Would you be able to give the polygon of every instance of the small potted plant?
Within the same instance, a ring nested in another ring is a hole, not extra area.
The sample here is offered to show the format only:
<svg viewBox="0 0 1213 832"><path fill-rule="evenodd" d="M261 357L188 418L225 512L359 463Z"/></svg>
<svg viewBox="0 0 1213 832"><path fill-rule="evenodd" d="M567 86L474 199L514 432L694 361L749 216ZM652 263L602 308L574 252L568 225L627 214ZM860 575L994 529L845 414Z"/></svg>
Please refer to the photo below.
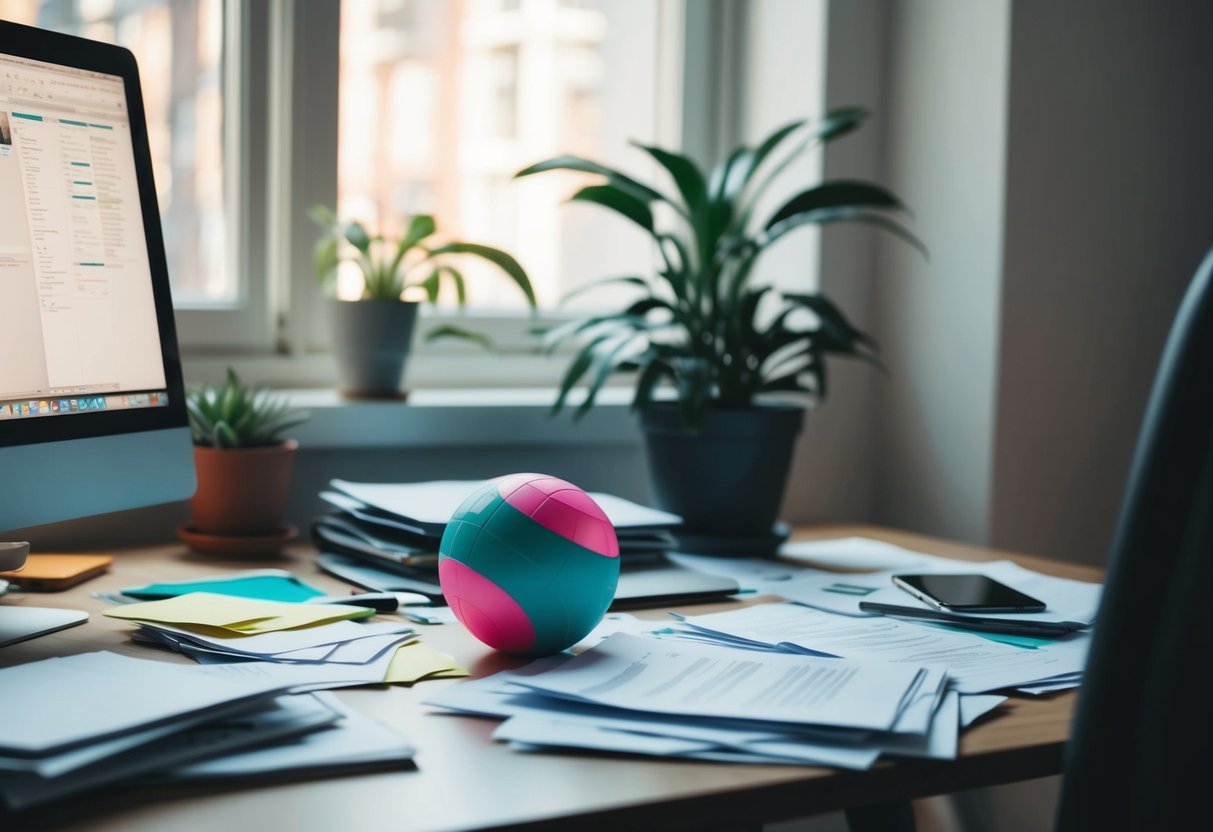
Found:
<svg viewBox="0 0 1213 832"><path fill-rule="evenodd" d="M656 147L638 145L665 170L674 189L652 186L600 163L574 156L553 157L517 172L519 178L559 169L595 174L602 180L579 189L570 199L597 204L622 216L652 237L659 262L654 275L608 278L602 283L634 287L637 295L624 308L559 325L543 333L549 350L573 341L576 348L555 400L554 411L562 410L573 387L584 384L585 396L574 413L577 418L592 408L598 391L616 372L635 375L633 405L644 433L650 478L656 504L684 517L683 544L703 553L757 555L773 552L784 535L777 521L795 440L803 421L805 404L823 401L827 391L827 356L847 356L877 363L876 344L820 291L779 291L750 279L758 257L789 233L808 225L858 221L889 231L925 252L922 243L898 221L905 207L893 193L874 183L848 179L822 182L798 192L765 219L755 216L758 200L800 152L858 129L868 113L859 107L833 111L820 121L798 121L780 128L755 147L738 146L707 175L687 156Z"/></svg>
<svg viewBox="0 0 1213 832"><path fill-rule="evenodd" d="M334 353L338 361L341 391L349 396L371 398L403 398L401 387L411 346L420 302L405 298L419 291L430 303L436 302L443 285L450 285L461 308L467 301L467 284L454 258L461 255L475 256L494 264L521 290L532 310L537 304L528 275L513 256L499 249L481 244L455 241L432 245L430 240L438 231L432 215L412 215L398 240L370 233L362 222L341 220L329 207L317 205L311 209L311 217L324 231L314 250L315 273L322 287L332 295L329 307ZM363 282L361 296L354 301L338 299L335 292L338 268L347 259L359 265ZM454 337L489 345L484 335L447 324L428 332L425 339Z"/></svg>
<svg viewBox="0 0 1213 832"><path fill-rule="evenodd" d="M244 384L233 369L229 368L223 385L202 385L191 388L186 397L194 450L198 488L190 502L193 523L179 529L179 536L192 547L203 551L231 553L270 553L298 532L282 523L291 484L297 441L283 436L287 430L303 422L308 415L291 407L285 399L263 388L253 388Z"/></svg>

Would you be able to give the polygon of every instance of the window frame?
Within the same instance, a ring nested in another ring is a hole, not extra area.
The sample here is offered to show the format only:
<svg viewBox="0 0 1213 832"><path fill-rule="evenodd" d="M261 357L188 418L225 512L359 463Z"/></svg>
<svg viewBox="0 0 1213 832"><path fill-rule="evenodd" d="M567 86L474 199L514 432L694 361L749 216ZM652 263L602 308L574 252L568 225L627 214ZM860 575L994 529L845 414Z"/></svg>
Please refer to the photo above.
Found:
<svg viewBox="0 0 1213 832"><path fill-rule="evenodd" d="M335 204L337 168L337 81L340 2L315 3L287 0L253 3L225 0L225 173L228 177L232 263L241 276L242 296L237 306L183 306L176 311L187 378L201 382L220 378L228 365L236 365L245 376L278 386L329 387L336 380L322 293L317 287L312 268L312 246L317 232L306 211L312 203ZM721 148L736 142L739 85L748 5L719 0L659 0L660 51L655 141L666 146L681 146L703 162L713 159ZM405 382L411 387L442 388L555 386L565 370L564 362L539 354L531 329L576 316L547 308L536 315L469 309L444 312L424 307L423 328L448 322L486 333L498 347L495 355L461 342L416 340Z"/></svg>
<svg viewBox="0 0 1213 832"><path fill-rule="evenodd" d="M255 48L268 40L270 25L267 4L223 0L223 138L224 192L226 215L226 267L238 277L239 292L235 301L210 303L188 302L174 305L179 344L186 355L217 349L246 353L271 352L274 342L265 256L266 180L255 172L264 170L269 119L265 79L272 59L271 50Z"/></svg>

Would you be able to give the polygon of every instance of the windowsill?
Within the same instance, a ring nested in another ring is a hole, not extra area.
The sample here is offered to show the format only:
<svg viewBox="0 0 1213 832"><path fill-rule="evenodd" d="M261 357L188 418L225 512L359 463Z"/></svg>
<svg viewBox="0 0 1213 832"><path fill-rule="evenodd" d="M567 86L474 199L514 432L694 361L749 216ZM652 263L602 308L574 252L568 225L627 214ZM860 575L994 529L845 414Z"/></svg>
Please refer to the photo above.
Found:
<svg viewBox="0 0 1213 832"><path fill-rule="evenodd" d="M419 448L518 445L576 445L633 444L640 442L640 433L628 408L632 393L630 388L603 389L594 408L581 421L573 422L571 407L554 417L548 416L556 393L550 388L522 388L514 389L479 389L417 390L410 393L406 402L348 399L332 389L293 389L281 391L293 405L310 413L308 420L290 431L304 449Z"/></svg>

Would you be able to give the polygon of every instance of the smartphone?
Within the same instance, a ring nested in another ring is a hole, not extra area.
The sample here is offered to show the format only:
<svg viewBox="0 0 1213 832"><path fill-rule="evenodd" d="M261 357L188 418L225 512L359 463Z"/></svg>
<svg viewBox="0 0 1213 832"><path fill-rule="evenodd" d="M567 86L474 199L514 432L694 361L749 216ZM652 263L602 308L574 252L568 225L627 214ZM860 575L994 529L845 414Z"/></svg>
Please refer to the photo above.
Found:
<svg viewBox="0 0 1213 832"><path fill-rule="evenodd" d="M1046 608L1045 603L982 574L899 574L892 577L893 583L910 594L939 610L959 612L1039 612Z"/></svg>
<svg viewBox="0 0 1213 832"><path fill-rule="evenodd" d="M113 561L112 557L107 555L80 555L37 554L27 556L24 568L14 571L0 572L0 577L17 587L27 591L58 591L66 589L105 572Z"/></svg>

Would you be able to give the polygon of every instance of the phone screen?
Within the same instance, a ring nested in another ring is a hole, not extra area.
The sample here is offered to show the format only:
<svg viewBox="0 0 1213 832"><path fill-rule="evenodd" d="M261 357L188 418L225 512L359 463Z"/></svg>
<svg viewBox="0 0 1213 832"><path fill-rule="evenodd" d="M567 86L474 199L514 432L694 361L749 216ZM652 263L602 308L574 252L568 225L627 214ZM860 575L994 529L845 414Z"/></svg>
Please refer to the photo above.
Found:
<svg viewBox="0 0 1213 832"><path fill-rule="evenodd" d="M957 611L1018 612L1041 611L1045 609L1045 603L982 574L906 574L893 576L894 583L911 594L936 607Z"/></svg>

